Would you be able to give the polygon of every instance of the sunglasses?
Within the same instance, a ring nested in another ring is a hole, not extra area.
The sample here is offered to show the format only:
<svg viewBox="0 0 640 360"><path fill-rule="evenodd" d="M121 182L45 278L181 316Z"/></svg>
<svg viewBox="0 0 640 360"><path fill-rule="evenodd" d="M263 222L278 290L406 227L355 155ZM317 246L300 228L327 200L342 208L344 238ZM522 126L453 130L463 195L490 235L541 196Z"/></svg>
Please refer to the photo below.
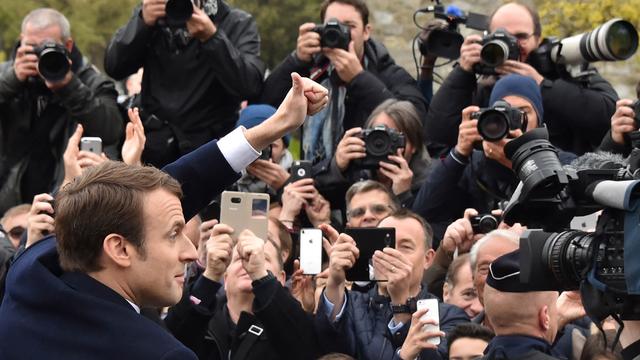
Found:
<svg viewBox="0 0 640 360"><path fill-rule="evenodd" d="M388 213L392 210L389 205L381 204L372 204L368 208L372 214L379 216ZM358 207L360 208L355 208L349 211L348 214L349 218L359 218L363 216L366 212L367 207Z"/></svg>

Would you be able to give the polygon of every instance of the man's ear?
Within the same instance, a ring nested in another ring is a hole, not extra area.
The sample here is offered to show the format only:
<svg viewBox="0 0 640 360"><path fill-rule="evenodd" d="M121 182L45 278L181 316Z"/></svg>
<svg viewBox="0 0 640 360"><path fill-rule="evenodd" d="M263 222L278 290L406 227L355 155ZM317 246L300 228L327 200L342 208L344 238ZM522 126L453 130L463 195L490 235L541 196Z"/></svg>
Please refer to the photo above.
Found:
<svg viewBox="0 0 640 360"><path fill-rule="evenodd" d="M73 48L74 42L72 38L70 38L66 40L64 45L68 52L71 53Z"/></svg>
<svg viewBox="0 0 640 360"><path fill-rule="evenodd" d="M551 325L551 318L549 314L549 309L547 305L545 305L539 310L538 315L539 327L545 332L546 332L550 329Z"/></svg>
<svg viewBox="0 0 640 360"><path fill-rule="evenodd" d="M432 249L428 249L425 253L425 257L424 270L427 270L433 263L435 256L435 251Z"/></svg>
<svg viewBox="0 0 640 360"><path fill-rule="evenodd" d="M364 26L363 33L363 40L365 41L369 40L371 35L372 29L373 29L371 24L368 24Z"/></svg>
<svg viewBox="0 0 640 360"><path fill-rule="evenodd" d="M281 270L275 275L277 280L278 280L283 287L285 286L286 278L286 274L284 270Z"/></svg>
<svg viewBox="0 0 640 360"><path fill-rule="evenodd" d="M122 236L118 234L108 234L103 241L103 255L106 260L116 264L119 267L127 268L131 266L132 258L135 252L132 245Z"/></svg>
<svg viewBox="0 0 640 360"><path fill-rule="evenodd" d="M443 300L445 303L448 302L450 295L450 288L449 283L445 282L443 286Z"/></svg>

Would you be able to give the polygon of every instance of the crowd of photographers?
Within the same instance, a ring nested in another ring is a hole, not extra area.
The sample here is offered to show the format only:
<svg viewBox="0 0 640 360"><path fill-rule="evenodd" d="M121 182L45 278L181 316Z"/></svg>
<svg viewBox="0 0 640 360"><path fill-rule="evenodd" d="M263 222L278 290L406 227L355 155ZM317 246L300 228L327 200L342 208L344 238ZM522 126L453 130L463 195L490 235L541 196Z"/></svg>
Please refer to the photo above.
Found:
<svg viewBox="0 0 640 360"><path fill-rule="evenodd" d="M548 237L549 246L566 252L534 271L531 241L530 229L577 207L563 191L558 213L541 206L553 201L564 164L581 170L589 160L622 176L623 157L636 158L640 106L631 99L622 99L589 62L627 59L637 49L638 33L620 19L599 28L624 37L613 49L594 31L573 42L543 39L539 14L524 3L504 3L485 19L486 36L469 35L452 50L439 48L460 23L470 22L473 16L436 6L436 18L418 36L423 59L418 82L392 58L383 44L374 39L369 8L364 0L324 0L319 6L321 24L301 23L294 50L270 72L260 58L260 34L253 16L220 0L143 0L107 45L103 75L76 47L66 16L50 8L35 9L26 16L10 59L0 67L0 358L121 359L640 359L640 277L629 239L637 230L598 224L597 235L623 228L625 244ZM224 190L269 195L265 233L261 235L250 225L255 219L223 224ZM617 252L616 282L607 282L599 271L606 261L585 250L593 244ZM436 92L431 92L435 60L446 53L458 61ZM569 282L545 283L547 272L579 270ZM522 201L513 216L506 222L507 204L512 196ZM544 197L529 213L523 194ZM303 236L313 228L322 232L318 240ZM300 160L294 158L294 137L300 141ZM624 218L605 210L607 222ZM310 258L317 260L317 272L308 269ZM626 281L626 293L613 286ZM116 80L126 86L119 96ZM313 254L306 241L319 246Z"/></svg>

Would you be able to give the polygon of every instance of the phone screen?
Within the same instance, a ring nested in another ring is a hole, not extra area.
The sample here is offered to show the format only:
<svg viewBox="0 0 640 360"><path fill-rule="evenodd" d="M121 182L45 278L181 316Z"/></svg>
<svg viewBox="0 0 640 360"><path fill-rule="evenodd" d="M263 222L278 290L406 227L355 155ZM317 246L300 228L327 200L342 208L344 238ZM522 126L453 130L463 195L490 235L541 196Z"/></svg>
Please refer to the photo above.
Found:
<svg viewBox="0 0 640 360"><path fill-rule="evenodd" d="M381 250L387 247L395 247L395 228L346 228L345 233L353 238L360 252L360 254L353 267L346 271L346 279L350 281L387 281L387 279L383 279L375 276L373 269L372 260L373 255L376 250Z"/></svg>

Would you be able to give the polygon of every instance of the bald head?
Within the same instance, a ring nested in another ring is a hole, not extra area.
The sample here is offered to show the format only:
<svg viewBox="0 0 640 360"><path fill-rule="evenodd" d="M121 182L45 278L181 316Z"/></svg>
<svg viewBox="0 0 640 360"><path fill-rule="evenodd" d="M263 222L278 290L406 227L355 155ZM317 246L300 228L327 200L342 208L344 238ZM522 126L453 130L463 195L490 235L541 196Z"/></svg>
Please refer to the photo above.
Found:
<svg viewBox="0 0 640 360"><path fill-rule="evenodd" d="M487 284L484 288L484 303L485 313L497 336L498 335L523 334L546 339L550 344L554 341L557 330L557 316L556 303L558 296L558 292L551 291L515 293L503 292L497 290Z"/></svg>

